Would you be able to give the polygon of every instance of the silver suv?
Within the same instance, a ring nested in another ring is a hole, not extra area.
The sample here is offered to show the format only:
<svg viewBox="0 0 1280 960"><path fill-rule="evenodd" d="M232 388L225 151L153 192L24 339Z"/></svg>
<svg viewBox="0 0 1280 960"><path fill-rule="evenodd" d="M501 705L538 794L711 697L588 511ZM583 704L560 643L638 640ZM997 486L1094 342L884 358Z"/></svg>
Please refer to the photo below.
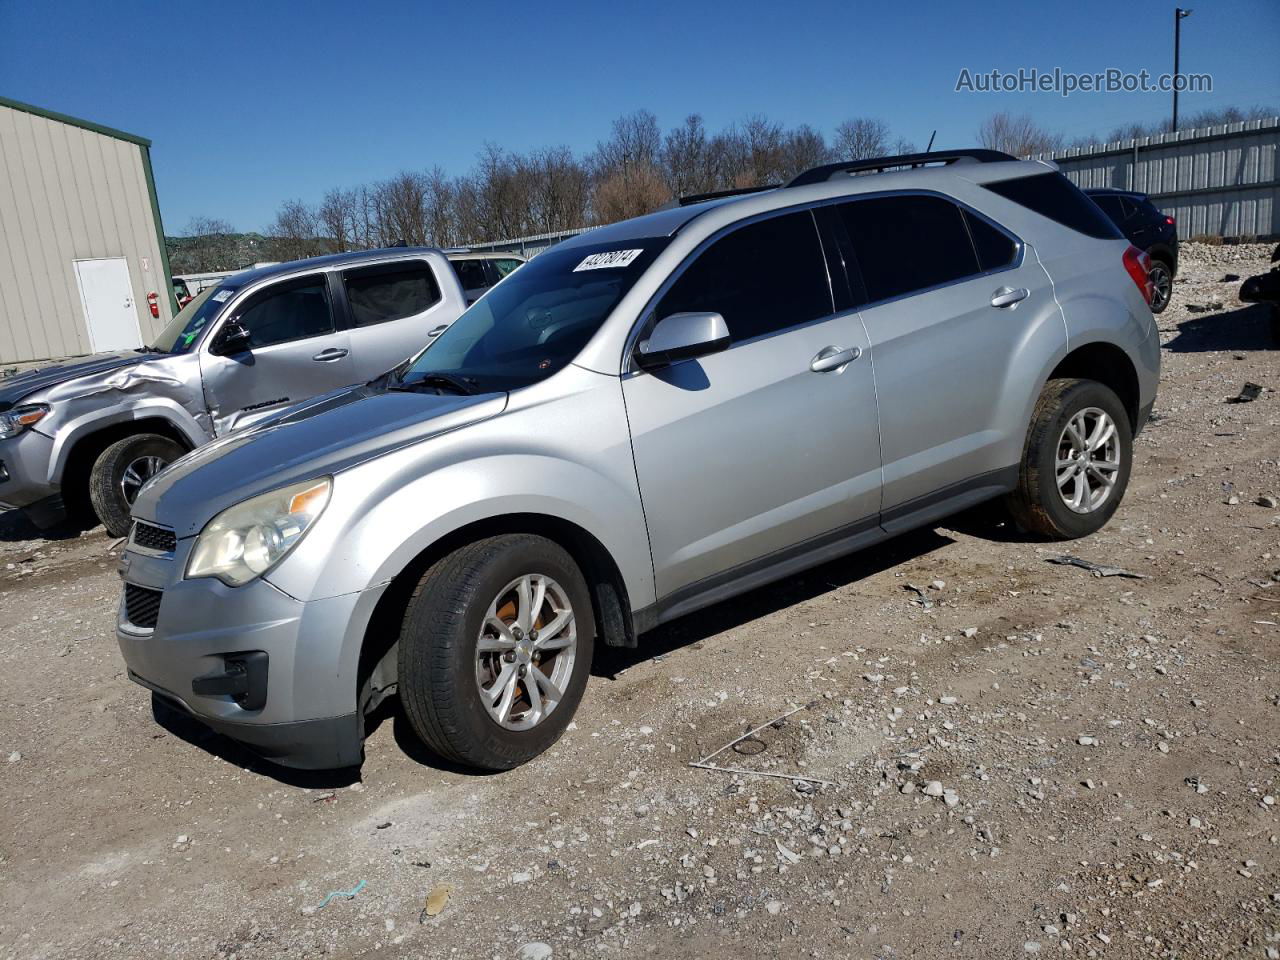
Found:
<svg viewBox="0 0 1280 960"><path fill-rule="evenodd" d="M454 271L438 249L398 248L321 257L267 266L230 275L195 296L147 348L80 358L0 380L0 508L21 507L37 526L47 527L64 518L67 507L86 515L90 507L114 537L128 533L130 504L145 481L185 452L212 439L271 416L306 398L375 378L409 357L460 315L468 303Z"/></svg>
<svg viewBox="0 0 1280 960"><path fill-rule="evenodd" d="M375 383L309 403L193 452L154 479L136 499L117 634L130 677L209 726L288 766L335 767L361 762L365 715L393 691L417 736L445 758L479 768L505 769L533 758L560 737L583 696L596 643L628 647L655 625L999 495L1032 534L1067 539L1096 532L1117 509L1129 478L1133 435L1145 424L1156 390L1159 355L1145 264L1100 210L1052 167L982 150L821 167L776 190L709 199L594 230L544 252L493 289L417 357Z"/></svg>

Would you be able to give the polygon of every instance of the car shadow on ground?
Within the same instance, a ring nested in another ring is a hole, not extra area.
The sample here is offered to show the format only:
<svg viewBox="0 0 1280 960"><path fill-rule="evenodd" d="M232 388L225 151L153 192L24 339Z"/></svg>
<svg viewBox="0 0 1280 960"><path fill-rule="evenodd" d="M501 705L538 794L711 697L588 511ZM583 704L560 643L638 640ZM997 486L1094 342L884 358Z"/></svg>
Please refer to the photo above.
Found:
<svg viewBox="0 0 1280 960"><path fill-rule="evenodd" d="M1193 317L1178 324L1178 334L1164 346L1167 351L1180 353L1226 351L1255 351L1274 350L1280 347L1280 326L1273 318L1272 306L1266 304L1253 304L1218 313L1208 313Z"/></svg>
<svg viewBox="0 0 1280 960"><path fill-rule="evenodd" d="M593 657L592 675L613 680L630 667L683 648L697 649L702 641L836 589L842 588L955 543L948 530L995 542L1023 542L1026 538L1007 517L999 501L992 501L947 518L943 523L890 538L883 543L818 566L673 621L645 634L635 650L598 646ZM157 723L168 733L231 764L296 788L337 789L362 780L360 767L320 771L297 770L276 764L257 756L234 741L215 732L158 697L153 697L153 714ZM390 721L395 744L413 762L438 771L471 776L487 776L493 773L461 766L432 753L416 736L393 695L382 702L365 720L366 738Z"/></svg>
<svg viewBox="0 0 1280 960"><path fill-rule="evenodd" d="M70 520L65 520L53 527L43 530L37 527L19 510L0 510L0 542L14 543L37 540L60 541L77 539L92 527Z"/></svg>

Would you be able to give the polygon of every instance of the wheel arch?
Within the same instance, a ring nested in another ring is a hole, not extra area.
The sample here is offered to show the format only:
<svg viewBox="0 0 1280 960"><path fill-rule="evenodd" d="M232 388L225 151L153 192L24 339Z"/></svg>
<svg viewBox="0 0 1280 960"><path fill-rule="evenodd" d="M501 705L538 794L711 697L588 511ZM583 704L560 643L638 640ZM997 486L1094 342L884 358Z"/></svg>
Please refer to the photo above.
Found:
<svg viewBox="0 0 1280 960"><path fill-rule="evenodd" d="M369 685L376 670L385 665L398 640L401 622L414 590L425 572L438 561L463 546L491 536L525 533L544 537L566 550L582 571L591 593L597 638L607 646L636 647L637 637L626 584L618 564L601 541L584 527L561 517L538 513L505 513L471 522L450 531L423 549L393 576L371 613L362 638L357 667L357 699L363 709L372 709L378 697L371 703Z"/></svg>
<svg viewBox="0 0 1280 960"><path fill-rule="evenodd" d="M89 474L95 462L105 449L115 442L130 436L142 434L156 434L172 440L188 452L201 442L191 437L181 426L163 415L154 414L134 419L102 421L90 424L74 432L55 453L51 471L52 477L62 488L64 497L79 497L82 490L87 498Z"/></svg>
<svg viewBox="0 0 1280 960"><path fill-rule="evenodd" d="M1120 399L1129 417L1131 429L1136 434L1140 426L1141 388L1136 366L1124 349L1111 342L1103 341L1094 341L1076 347L1067 353L1046 376L1045 383L1055 379L1068 378L1090 379L1104 384L1114 391Z"/></svg>

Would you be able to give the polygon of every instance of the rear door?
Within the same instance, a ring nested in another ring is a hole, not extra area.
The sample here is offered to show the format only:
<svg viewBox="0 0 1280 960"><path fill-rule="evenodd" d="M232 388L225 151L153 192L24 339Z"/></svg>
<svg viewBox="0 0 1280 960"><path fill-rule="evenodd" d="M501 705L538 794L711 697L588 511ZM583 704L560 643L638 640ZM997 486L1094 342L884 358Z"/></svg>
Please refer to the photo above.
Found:
<svg viewBox="0 0 1280 960"><path fill-rule="evenodd" d="M660 294L646 324L681 311L714 311L723 314L733 341L727 350L651 372L637 371L625 376L623 386L637 475L645 511L659 597L679 605L674 591L690 587L695 594L715 588L719 576L736 567L735 578L785 556L783 552L857 534L859 520L874 529L881 492L875 396L865 332L855 311L836 312L824 252L810 210L775 215L730 229L697 252ZM849 350L847 363L818 372L812 368L816 359Z"/></svg>
<svg viewBox="0 0 1280 960"><path fill-rule="evenodd" d="M1066 336L1047 276L1035 256L1008 231L948 198L931 194L896 194L852 200L835 206L851 251L852 279L866 301L861 313L871 342L879 407L884 484L883 524L892 531L898 518L940 503L939 516L955 507L954 497L982 496L1008 480L1005 469L1019 462L1027 422L1021 399L1035 392L1010 386L1024 377L1040 375L1014 364L1029 338L1046 337L1054 343L1036 355L1047 356ZM1010 409L1005 398L1018 398L1018 410Z"/></svg>
<svg viewBox="0 0 1280 960"><path fill-rule="evenodd" d="M326 273L315 273L275 283L243 296L225 316L222 326L202 345L200 360L205 397L218 435L259 420L282 408L318 394L353 383L357 379L351 358L347 331L336 328L331 294ZM223 354L220 343L228 322L237 322L251 333L248 348Z"/></svg>
<svg viewBox="0 0 1280 960"><path fill-rule="evenodd" d="M429 261L419 259L406 259L392 262L349 269L341 272L339 282L349 318L349 333L356 380L367 381L381 375L420 350L456 318L456 308L450 307L442 296L441 287Z"/></svg>

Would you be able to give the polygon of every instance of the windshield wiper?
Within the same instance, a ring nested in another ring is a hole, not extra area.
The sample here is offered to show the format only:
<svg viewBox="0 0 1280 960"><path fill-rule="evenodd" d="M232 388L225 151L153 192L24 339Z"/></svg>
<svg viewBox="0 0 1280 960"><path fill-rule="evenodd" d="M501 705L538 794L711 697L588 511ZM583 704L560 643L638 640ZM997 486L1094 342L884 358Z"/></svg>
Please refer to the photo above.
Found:
<svg viewBox="0 0 1280 960"><path fill-rule="evenodd" d="M142 353L152 353L165 354L169 352L153 345L145 345L141 347L135 348L135 352Z"/></svg>
<svg viewBox="0 0 1280 960"><path fill-rule="evenodd" d="M476 386L470 379L445 373L431 372L410 381L402 381L389 388L397 390L412 390L422 387L446 388L463 395L471 395L476 393Z"/></svg>

